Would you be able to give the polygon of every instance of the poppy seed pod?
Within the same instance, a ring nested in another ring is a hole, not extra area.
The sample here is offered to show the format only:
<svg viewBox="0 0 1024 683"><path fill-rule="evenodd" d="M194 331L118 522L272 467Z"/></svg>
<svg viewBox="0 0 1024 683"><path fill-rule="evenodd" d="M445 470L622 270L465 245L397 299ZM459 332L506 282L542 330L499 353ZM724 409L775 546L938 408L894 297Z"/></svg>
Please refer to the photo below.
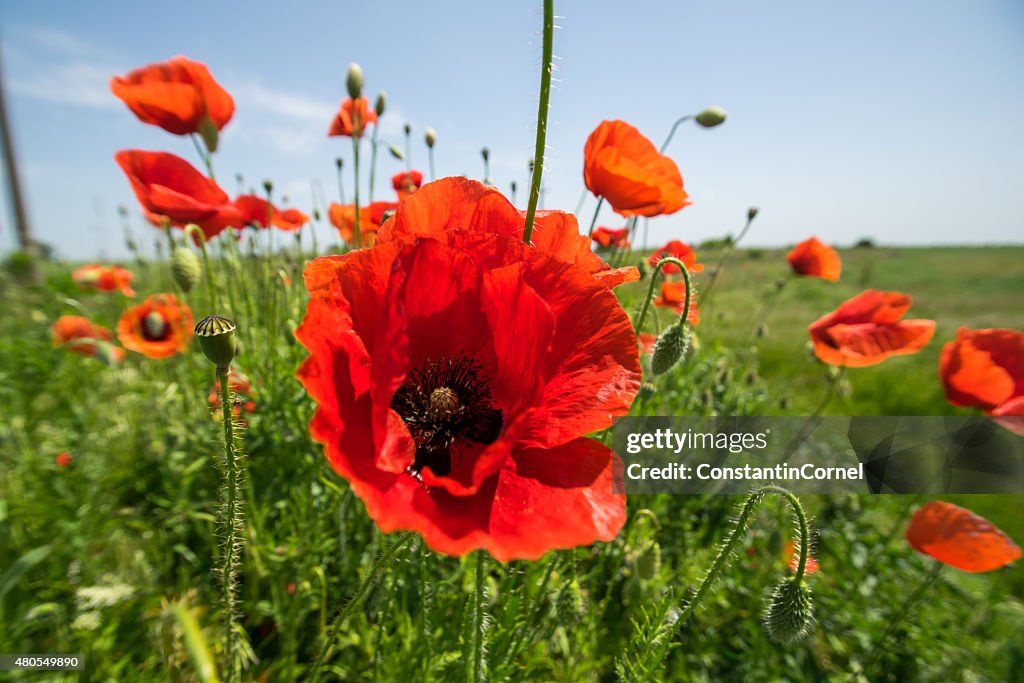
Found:
<svg viewBox="0 0 1024 683"><path fill-rule="evenodd" d="M777 642L786 644L800 640L809 635L814 619L810 590L805 582L794 577L786 577L779 582L766 602L763 618L765 627L770 637Z"/></svg>
<svg viewBox="0 0 1024 683"><path fill-rule="evenodd" d="M202 271L198 257L190 249L182 247L176 250L172 258L171 270L175 281L184 293L188 294L199 281L201 277Z"/></svg>
<svg viewBox="0 0 1024 683"><path fill-rule="evenodd" d="M362 69L357 63L351 63L348 70L346 80L346 84L348 92L351 98L355 100L361 97L364 84L364 77Z"/></svg>
<svg viewBox="0 0 1024 683"><path fill-rule="evenodd" d="M405 159L405 156L401 149L394 145L389 145L389 151L394 158L401 161Z"/></svg>
<svg viewBox="0 0 1024 683"><path fill-rule="evenodd" d="M437 136L436 131L432 128L427 128L425 132L425 142L428 148L433 148L436 142Z"/></svg>
<svg viewBox="0 0 1024 683"><path fill-rule="evenodd" d="M663 374L676 365L685 353L687 344L687 335L683 325L675 324L668 328L658 338L655 343L651 361L651 369L654 375Z"/></svg>
<svg viewBox="0 0 1024 683"><path fill-rule="evenodd" d="M696 122L700 125L706 128L714 127L719 125L725 121L727 116L726 111L722 108L718 106L711 106L698 113L695 117Z"/></svg>
<svg viewBox="0 0 1024 683"><path fill-rule="evenodd" d="M374 108L377 116L381 116L385 112L387 103L387 96L386 92L382 90L378 94L375 101Z"/></svg>
<svg viewBox="0 0 1024 683"><path fill-rule="evenodd" d="M200 346L205 356L217 366L218 370L227 370L236 352L236 346L234 334L236 326L231 320L217 315L211 315L203 319L196 324L195 333L199 340Z"/></svg>

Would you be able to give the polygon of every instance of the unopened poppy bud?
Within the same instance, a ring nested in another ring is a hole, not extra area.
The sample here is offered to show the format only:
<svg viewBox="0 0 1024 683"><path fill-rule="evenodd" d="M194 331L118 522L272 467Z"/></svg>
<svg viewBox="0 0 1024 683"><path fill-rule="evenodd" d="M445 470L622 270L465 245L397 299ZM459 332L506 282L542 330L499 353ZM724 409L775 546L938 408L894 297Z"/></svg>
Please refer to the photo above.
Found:
<svg viewBox="0 0 1024 683"><path fill-rule="evenodd" d="M755 332L755 336L758 338L764 338L767 334L767 325L761 324L756 327Z"/></svg>
<svg viewBox="0 0 1024 683"><path fill-rule="evenodd" d="M658 573L660 569L661 554L659 544L655 541L650 541L644 548L637 557L636 564L637 575L643 580L648 581L654 578Z"/></svg>
<svg viewBox="0 0 1024 683"><path fill-rule="evenodd" d="M204 355L217 366L218 370L227 371L236 352L236 346L234 333L236 326L231 320L217 315L211 315L199 321L195 327L195 332Z"/></svg>
<svg viewBox="0 0 1024 683"><path fill-rule="evenodd" d="M321 213L319 209L318 208L314 208L312 213L313 213L314 220L318 222L321 220Z"/></svg>
<svg viewBox="0 0 1024 683"><path fill-rule="evenodd" d="M750 207L748 210L748 221L752 221L758 215L759 211L758 207Z"/></svg>
<svg viewBox="0 0 1024 683"><path fill-rule="evenodd" d="M343 167L343 160L341 157L337 157L335 161L336 165L336 168L340 171Z"/></svg>
<svg viewBox="0 0 1024 683"><path fill-rule="evenodd" d="M655 342L651 362L651 369L653 374L658 375L665 373L679 362L686 350L686 330L680 324L674 324L664 331Z"/></svg>
<svg viewBox="0 0 1024 683"><path fill-rule="evenodd" d="M517 191L517 185L516 181L511 181L511 192L514 193Z"/></svg>
<svg viewBox="0 0 1024 683"><path fill-rule="evenodd" d="M583 596L578 582L574 578L564 586L557 596L555 603L556 613L559 619L563 623L572 623L577 621L583 612Z"/></svg>
<svg viewBox="0 0 1024 683"><path fill-rule="evenodd" d="M184 293L188 294L201 279L202 271L199 260L195 253L186 247L176 249L172 259L171 267L174 280Z"/></svg>
<svg viewBox="0 0 1024 683"><path fill-rule="evenodd" d="M381 220L381 226L394 215L396 209L388 209L383 212Z"/></svg>
<svg viewBox="0 0 1024 683"><path fill-rule="evenodd" d="M219 132L216 125L209 116L204 116L199 123L199 132L209 153L215 152L217 148L219 139Z"/></svg>
<svg viewBox="0 0 1024 683"><path fill-rule="evenodd" d="M412 129L410 124L406 123L403 128L405 136L407 136L407 137L412 134L411 133Z"/></svg>
<svg viewBox="0 0 1024 683"><path fill-rule="evenodd" d="M656 385L650 382L643 382L638 393L638 397L641 403L645 403L655 396L657 392L657 388Z"/></svg>
<svg viewBox="0 0 1024 683"><path fill-rule="evenodd" d="M385 111L387 103L387 97L386 92L382 90L378 94L375 101L374 108L377 116L381 116Z"/></svg>
<svg viewBox="0 0 1024 683"><path fill-rule="evenodd" d="M354 100L361 97L364 85L364 76L361 67L356 63L351 63L348 70L346 80L346 84L349 95Z"/></svg>
<svg viewBox="0 0 1024 683"><path fill-rule="evenodd" d="M484 146L481 150L481 155L483 159L485 162L489 161L489 148Z"/></svg>
<svg viewBox="0 0 1024 683"><path fill-rule="evenodd" d="M389 151L394 158L398 160L404 160L405 156L401 149L394 145L389 145Z"/></svg>
<svg viewBox="0 0 1024 683"><path fill-rule="evenodd" d="M267 195L271 195L273 188L273 184L271 180L268 179L263 181L263 187Z"/></svg>
<svg viewBox="0 0 1024 683"><path fill-rule="evenodd" d="M436 131L432 128L427 128L425 132L425 142L428 148L433 148L436 142L437 138Z"/></svg>
<svg viewBox="0 0 1024 683"><path fill-rule="evenodd" d="M809 635L814 620L812 600L809 588L802 579L798 581L795 576L784 578L779 582L766 602L763 618L764 625L770 637L780 643L792 643Z"/></svg>
<svg viewBox="0 0 1024 683"><path fill-rule="evenodd" d="M700 125L707 128L718 126L725 121L727 115L725 110L718 106L711 106L698 113L695 117L696 122Z"/></svg>

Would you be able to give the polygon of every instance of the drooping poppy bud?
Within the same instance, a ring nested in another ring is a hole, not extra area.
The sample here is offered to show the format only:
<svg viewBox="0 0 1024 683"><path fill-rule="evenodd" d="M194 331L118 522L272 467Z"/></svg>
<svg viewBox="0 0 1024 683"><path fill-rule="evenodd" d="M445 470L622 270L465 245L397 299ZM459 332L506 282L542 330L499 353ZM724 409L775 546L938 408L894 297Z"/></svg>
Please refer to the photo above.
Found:
<svg viewBox="0 0 1024 683"><path fill-rule="evenodd" d="M236 352L236 346L234 334L236 327L235 323L228 319L217 315L211 315L203 319L196 324L195 333L199 340L200 346L205 356L217 366L218 370L227 370Z"/></svg>
<svg viewBox="0 0 1024 683"><path fill-rule="evenodd" d="M389 151L394 158L401 161L405 161L405 156L401 149L394 145L389 145Z"/></svg>
<svg viewBox="0 0 1024 683"><path fill-rule="evenodd" d="M814 620L810 589L802 579L798 581L795 576L784 578L779 582L766 602L763 618L765 628L772 639L780 643L790 643L803 639L810 633Z"/></svg>
<svg viewBox="0 0 1024 683"><path fill-rule="evenodd" d="M346 84L348 92L351 98L355 100L361 97L364 84L364 76L361 67L356 63L351 63L348 70L346 80Z"/></svg>
<svg viewBox="0 0 1024 683"><path fill-rule="evenodd" d="M661 558L660 545L655 541L651 541L643 548L638 556L635 564L638 576L644 581L648 581L654 578L659 573Z"/></svg>
<svg viewBox="0 0 1024 683"><path fill-rule="evenodd" d="M665 373L674 366L682 358L686 351L688 335L682 325L674 324L663 332L655 343L651 361L651 369L653 374L658 375Z"/></svg>
<svg viewBox="0 0 1024 683"><path fill-rule="evenodd" d="M700 125L706 128L714 127L719 125L725 121L727 116L726 111L722 108L718 106L711 106L698 113L695 117L696 122Z"/></svg>
<svg viewBox="0 0 1024 683"><path fill-rule="evenodd" d="M172 260L171 269L175 281L184 293L188 294L199 281L202 273L202 271L198 257L190 249L183 247L175 250Z"/></svg>
<svg viewBox="0 0 1024 683"><path fill-rule="evenodd" d="M748 210L748 221L752 221L758 215L759 211L759 207L750 207Z"/></svg>

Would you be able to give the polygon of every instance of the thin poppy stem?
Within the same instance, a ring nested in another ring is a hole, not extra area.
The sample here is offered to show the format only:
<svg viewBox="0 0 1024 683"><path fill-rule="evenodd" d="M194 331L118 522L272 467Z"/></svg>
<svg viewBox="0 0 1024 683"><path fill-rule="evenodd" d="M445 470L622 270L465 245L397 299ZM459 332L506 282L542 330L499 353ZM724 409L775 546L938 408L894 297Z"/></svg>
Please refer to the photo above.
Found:
<svg viewBox="0 0 1024 683"><path fill-rule="evenodd" d="M336 165L336 170L337 180L339 195L339 200L342 205L346 204L345 195L343 177L343 166L339 165Z"/></svg>
<svg viewBox="0 0 1024 683"><path fill-rule="evenodd" d="M237 635L235 629L235 613L237 574L241 548L245 540L241 532L241 488L240 481L242 476L235 439L233 410L234 406L229 379L230 369L226 366L217 368L216 377L219 384L224 432L224 483L222 492L223 514L224 551L221 568L222 592L222 607L224 614L226 669L226 681L237 681Z"/></svg>
<svg viewBox="0 0 1024 683"><path fill-rule="evenodd" d="M651 275L651 282L640 313L635 326L635 332L639 333L643 326L654 290L658 275L666 264L675 264L680 268L686 287L686 296L684 302L684 308L679 320L678 324L683 325L688 320L692 289L689 271L683 262L677 258L673 257L665 257L657 263L654 270Z"/></svg>
<svg viewBox="0 0 1024 683"><path fill-rule="evenodd" d="M676 120L672 126L665 140L659 149L659 153L664 153L664 152L670 143L679 125L686 121L694 118L693 115L686 115Z"/></svg>
<svg viewBox="0 0 1024 683"><path fill-rule="evenodd" d="M589 192L588 188L584 187L579 200L576 207L574 215L579 216L587 196Z"/></svg>
<svg viewBox="0 0 1024 683"><path fill-rule="evenodd" d="M411 157L411 129L408 125L405 130L405 162L407 171L412 170ZM433 167L431 163L431 176L433 176Z"/></svg>
<svg viewBox="0 0 1024 683"><path fill-rule="evenodd" d="M767 297L756 315L752 326L748 333L745 341L749 341L751 336L757 333L758 328L764 325L774 308L781 293L792 278L793 272L788 276L779 280L774 287L772 293Z"/></svg>
<svg viewBox="0 0 1024 683"><path fill-rule="evenodd" d="M474 620L472 637L473 657L467 664L467 680L481 682L486 681L484 657L484 638L485 634L484 611L484 586L485 554L483 550L478 550L476 553L475 572L474 611Z"/></svg>
<svg viewBox="0 0 1024 683"><path fill-rule="evenodd" d="M748 231L756 215L749 214L746 222L738 237L734 240L723 250L717 263L709 278L707 285L703 290L698 301L699 305L705 305L709 298L712 290L727 260Z"/></svg>
<svg viewBox="0 0 1024 683"><path fill-rule="evenodd" d="M529 245L531 241L537 207L539 201L544 161L545 146L553 64L554 0L544 0L543 45L540 95L538 107L536 139L534 157L535 161L523 236L523 241Z"/></svg>
<svg viewBox="0 0 1024 683"><path fill-rule="evenodd" d="M836 393L836 388L842 380L845 373L845 366L840 366L839 371L835 378L830 378L830 384L822 399L811 416L818 417L829 404Z"/></svg>
<svg viewBox="0 0 1024 683"><path fill-rule="evenodd" d="M596 225L599 213L604 201L604 197L602 196L598 198L598 199L588 232L588 237L591 237Z"/></svg>
<svg viewBox="0 0 1024 683"><path fill-rule="evenodd" d="M376 166L378 150L378 126L374 124L374 130L371 141L371 159L370 166L369 189L369 202L372 203L374 198L375 180Z"/></svg>
<svg viewBox="0 0 1024 683"><path fill-rule="evenodd" d="M362 246L362 242L360 218L359 187L359 158L360 136L353 135L353 155L354 177L354 206L355 222L353 234L355 245L358 248Z"/></svg>
<svg viewBox="0 0 1024 683"><path fill-rule="evenodd" d="M434 160L434 153L432 147L428 147L428 161L431 180L432 181L436 179Z"/></svg>
<svg viewBox="0 0 1024 683"><path fill-rule="evenodd" d="M205 144L201 146L196 134L192 133L190 136L198 153L205 165L208 175L211 180L216 180L211 157L208 150L205 148Z"/></svg>

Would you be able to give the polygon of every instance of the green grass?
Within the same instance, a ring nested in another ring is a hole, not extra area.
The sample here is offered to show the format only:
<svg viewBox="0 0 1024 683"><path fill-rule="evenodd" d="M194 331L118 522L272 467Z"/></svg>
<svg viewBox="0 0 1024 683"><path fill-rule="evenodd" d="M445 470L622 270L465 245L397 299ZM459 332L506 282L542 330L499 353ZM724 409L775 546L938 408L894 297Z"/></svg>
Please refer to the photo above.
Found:
<svg viewBox="0 0 1024 683"><path fill-rule="evenodd" d="M216 532L219 428L206 401L214 371L198 352L154 362L133 354L118 369L50 346L48 326L75 298L97 323L113 327L125 301L118 295L79 291L69 280L70 267L52 265L40 287L20 284L6 274L0 288L0 652L83 653L89 668L53 680L198 681L198 663L223 661L216 574L221 551ZM345 624L329 665L339 680L463 680L473 645L474 556L458 559L436 555L414 538L398 551L377 579L370 576L375 557L397 541L378 532L345 482L335 475L305 430L313 407L292 374L305 353L291 335L305 307L297 260L285 254L273 265L291 274L293 286L279 287L260 256L218 261L224 312L240 324L239 368L253 381L258 407L243 436L250 478L239 608L247 654L245 680L307 680L327 624L370 575L367 599ZM937 319L936 339L921 353L848 373L851 393L828 404L831 414L968 414L945 403L937 378L938 351L960 325L1024 328L1024 248L863 249L843 252L845 275L838 285L804 279L789 283L769 320L767 336L745 340L761 299L787 271L782 251L740 251L722 274L698 331L701 349L687 364L662 380L644 413L752 412L806 414L825 388L824 369L806 352L806 325L865 287L900 290L915 296L910 316ZM617 657L641 652L663 633L712 560L740 500L734 497L646 496L631 496L629 521L615 542L550 554L537 563L485 561L486 663L491 680L611 681ZM813 518L821 572L812 579L818 624L808 641L782 647L769 640L759 620L764 593L786 572L782 544L793 535L787 511L778 501L766 502L733 560L690 621L681 628L657 677L663 680L845 680L868 660L899 605L925 575L930 562L907 547L901 533L918 496L803 496ZM1024 570L1017 566L982 576L946 569L873 666L871 680L1019 680L1024 678ZM1024 496L973 496L957 498L1024 542ZM141 295L171 288L165 267L133 265ZM189 297L198 318L211 311L201 285ZM621 293L629 309L636 305L642 282ZM68 450L75 460L67 469L54 465L55 454ZM659 561L652 573L639 571L657 544ZM12 680L41 680L39 676L11 674ZM636 512L648 508L658 522Z"/></svg>

